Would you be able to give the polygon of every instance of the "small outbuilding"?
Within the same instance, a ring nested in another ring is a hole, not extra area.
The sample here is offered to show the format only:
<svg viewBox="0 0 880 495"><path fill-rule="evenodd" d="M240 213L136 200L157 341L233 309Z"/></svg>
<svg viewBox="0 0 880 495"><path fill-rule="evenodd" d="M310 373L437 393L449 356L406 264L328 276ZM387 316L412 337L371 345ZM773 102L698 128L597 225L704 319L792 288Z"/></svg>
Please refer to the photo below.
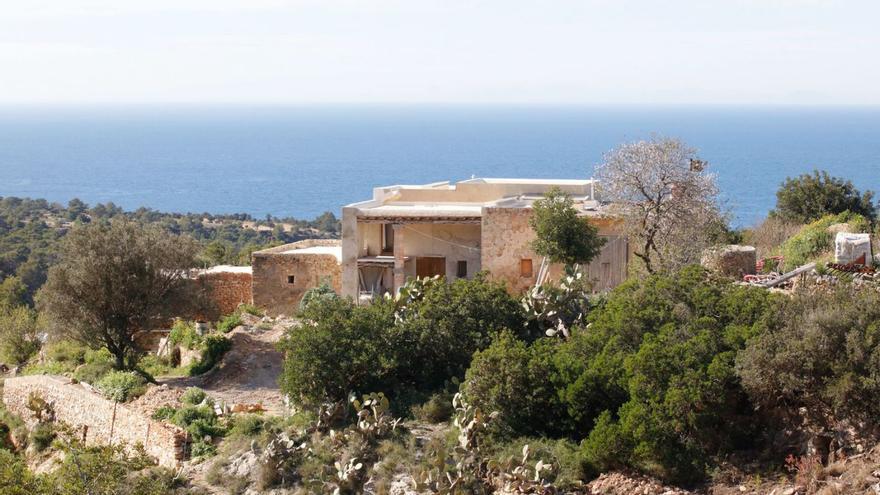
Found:
<svg viewBox="0 0 880 495"><path fill-rule="evenodd" d="M341 293L342 266L342 249L340 241L331 239L309 239L252 253L253 303L271 315L294 315L305 292L325 282L338 293Z"/></svg>

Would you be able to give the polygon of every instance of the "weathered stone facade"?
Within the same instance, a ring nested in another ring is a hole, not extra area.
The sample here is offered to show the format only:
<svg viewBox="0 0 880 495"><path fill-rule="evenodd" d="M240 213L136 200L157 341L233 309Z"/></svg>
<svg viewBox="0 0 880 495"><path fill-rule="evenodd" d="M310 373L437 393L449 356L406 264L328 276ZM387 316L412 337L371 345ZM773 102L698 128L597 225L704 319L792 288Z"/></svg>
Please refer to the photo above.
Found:
<svg viewBox="0 0 880 495"><path fill-rule="evenodd" d="M175 425L154 420L140 412L106 399L80 384L73 384L66 378L45 375L8 378L4 381L3 400L8 410L20 416L30 427L37 423L32 412L26 407L29 395L37 394L52 405L56 419L81 431L87 443L107 445L123 444L131 446L141 443L149 455L156 458L160 465L173 468L186 458L188 447L188 437L186 432Z"/></svg>
<svg viewBox="0 0 880 495"><path fill-rule="evenodd" d="M311 239L252 253L253 278L252 291L254 304L265 310L271 315L294 315L304 292L326 281L337 293L341 292L341 281L342 273L339 254L333 251L341 251L339 240Z"/></svg>
<svg viewBox="0 0 880 495"><path fill-rule="evenodd" d="M492 279L504 281L511 293L519 294L535 285L543 258L531 249L531 244L535 238L535 234L529 223L532 213L532 208L485 207L483 211L481 228L482 232L481 266L483 270L487 271ZM606 241L599 255L584 270L584 274L593 284L594 291L602 291L615 287L625 280L628 261L628 244L617 232L618 222L613 219L604 217L590 217L589 221L597 228ZM556 280L563 274L562 265L551 265L549 271L549 280ZM524 265L532 267L527 277Z"/></svg>
<svg viewBox="0 0 880 495"><path fill-rule="evenodd" d="M216 308L217 314L206 319L215 320L218 316L233 313L240 304L251 304L253 300L252 286L253 278L250 267L215 267L199 273L197 280L205 290L207 296Z"/></svg>
<svg viewBox="0 0 880 495"><path fill-rule="evenodd" d="M490 274L491 279L504 281L511 292L519 294L535 284L541 260L530 248L530 243L535 239L535 235L529 224L532 209L487 207L483 209L482 225L481 267ZM522 267L522 260L531 260L532 269L530 276L523 276Z"/></svg>

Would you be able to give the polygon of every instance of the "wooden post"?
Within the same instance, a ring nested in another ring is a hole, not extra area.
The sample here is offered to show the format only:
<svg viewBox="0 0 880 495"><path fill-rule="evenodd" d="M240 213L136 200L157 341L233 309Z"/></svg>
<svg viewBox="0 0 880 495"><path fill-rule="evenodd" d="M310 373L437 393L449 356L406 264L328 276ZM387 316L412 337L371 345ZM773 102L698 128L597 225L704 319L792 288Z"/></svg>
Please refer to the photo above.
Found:
<svg viewBox="0 0 880 495"><path fill-rule="evenodd" d="M405 283L405 257L403 243L404 245L404 230L402 224L393 224L394 239L393 246L394 263L393 268L393 290L395 295Z"/></svg>

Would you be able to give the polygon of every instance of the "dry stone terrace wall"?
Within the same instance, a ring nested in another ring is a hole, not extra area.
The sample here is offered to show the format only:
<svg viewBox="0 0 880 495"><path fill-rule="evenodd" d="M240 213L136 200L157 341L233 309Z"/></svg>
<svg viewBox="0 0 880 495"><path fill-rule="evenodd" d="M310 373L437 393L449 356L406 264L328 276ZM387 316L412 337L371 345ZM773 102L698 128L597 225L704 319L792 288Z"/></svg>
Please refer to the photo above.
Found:
<svg viewBox="0 0 880 495"><path fill-rule="evenodd" d="M67 424L82 432L88 444L114 445L123 444L131 446L141 443L148 454L157 459L161 466L174 467L187 456L188 438L185 431L173 425L155 420L125 406L106 399L80 384L73 384L66 378L45 375L8 378L4 381L3 400L7 409L23 418L30 427L37 422L32 413L26 406L30 394L37 394L53 406L56 420Z"/></svg>
<svg viewBox="0 0 880 495"><path fill-rule="evenodd" d="M299 249L317 246L339 246L339 240L315 240L303 241L253 253L252 257L253 275L253 303L273 315L285 314L290 315L294 314L304 293L309 289L317 286L323 281L327 281L337 293L341 293L342 268L336 256L329 254L305 254L289 253L293 249Z"/></svg>

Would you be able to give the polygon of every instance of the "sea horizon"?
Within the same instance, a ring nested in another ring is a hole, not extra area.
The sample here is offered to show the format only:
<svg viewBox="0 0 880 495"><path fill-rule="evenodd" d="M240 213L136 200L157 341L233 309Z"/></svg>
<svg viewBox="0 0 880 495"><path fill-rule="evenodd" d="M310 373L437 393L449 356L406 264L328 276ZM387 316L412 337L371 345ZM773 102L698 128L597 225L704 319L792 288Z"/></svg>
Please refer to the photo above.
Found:
<svg viewBox="0 0 880 495"><path fill-rule="evenodd" d="M656 135L681 138L709 162L711 171L717 175L723 206L731 210L735 227L751 225L774 207L776 189L786 177L821 169L851 180L860 189L880 189L877 159L880 155L880 106L818 105L730 105L441 104L197 104L103 105L0 104L0 195L39 198L65 203L75 197L91 204L112 202L129 210L144 207L170 212L248 213L257 218L266 216L312 218L326 210L339 214L343 205L370 197L372 187L400 183L422 183L478 177L589 178L604 154L619 144Z"/></svg>

